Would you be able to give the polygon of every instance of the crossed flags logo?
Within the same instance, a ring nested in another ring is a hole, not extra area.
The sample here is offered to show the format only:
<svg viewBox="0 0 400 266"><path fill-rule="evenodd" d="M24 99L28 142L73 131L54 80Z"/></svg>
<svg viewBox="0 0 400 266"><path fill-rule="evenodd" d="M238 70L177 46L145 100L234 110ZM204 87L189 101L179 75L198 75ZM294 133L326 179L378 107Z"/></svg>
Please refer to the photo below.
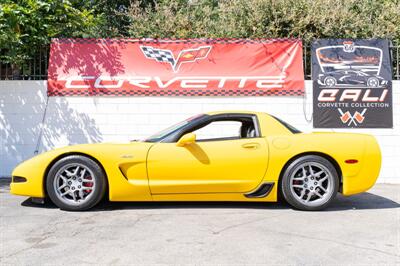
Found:
<svg viewBox="0 0 400 266"><path fill-rule="evenodd" d="M146 58L155 60L158 62L164 62L170 64L174 72L178 72L179 68L183 63L194 62L201 59L205 59L208 55L211 49L211 46L202 46L197 48L182 50L175 59L174 55L171 50L160 49L154 48L150 46L140 46L141 49Z"/></svg>
<svg viewBox="0 0 400 266"><path fill-rule="evenodd" d="M365 118L365 116L364 115L367 110L367 108L363 109L363 110L361 113L357 111L352 115L351 114L349 111L343 112L339 107L338 110L341 116L340 117L341 120L345 125L347 122L349 127L353 122L355 126L359 125L356 123L362 124Z"/></svg>

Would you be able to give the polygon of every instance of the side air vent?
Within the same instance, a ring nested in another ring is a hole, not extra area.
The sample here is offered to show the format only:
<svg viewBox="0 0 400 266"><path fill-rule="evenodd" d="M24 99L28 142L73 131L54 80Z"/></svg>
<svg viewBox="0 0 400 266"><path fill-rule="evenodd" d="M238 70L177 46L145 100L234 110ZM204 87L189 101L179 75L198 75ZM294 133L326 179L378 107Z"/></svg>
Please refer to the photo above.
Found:
<svg viewBox="0 0 400 266"><path fill-rule="evenodd" d="M119 169L121 173L126 180L128 180L127 176L126 175L126 174L120 166Z"/></svg>
<svg viewBox="0 0 400 266"><path fill-rule="evenodd" d="M267 196L271 191L274 185L274 183L267 182L262 184L257 188L257 189L249 193L243 195L246 197L249 198L262 198Z"/></svg>

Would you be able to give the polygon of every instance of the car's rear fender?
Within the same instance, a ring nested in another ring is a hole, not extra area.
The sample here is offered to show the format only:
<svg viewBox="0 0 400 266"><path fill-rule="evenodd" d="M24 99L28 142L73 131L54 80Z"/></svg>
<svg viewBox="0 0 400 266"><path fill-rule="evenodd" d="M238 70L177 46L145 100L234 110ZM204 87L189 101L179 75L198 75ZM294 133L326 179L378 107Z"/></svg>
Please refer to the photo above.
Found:
<svg viewBox="0 0 400 266"><path fill-rule="evenodd" d="M267 137L270 149L270 159L268 169L264 179L278 183L280 177L287 164L293 159L302 155L311 154L320 155L334 161L339 169L342 177L343 189L343 195L349 195L357 193L367 190L374 184L379 173L380 165L380 151L375 139L371 136L363 134L337 133L321 133L305 134L293 134L289 136L273 136ZM372 175L366 175L369 171Z"/></svg>

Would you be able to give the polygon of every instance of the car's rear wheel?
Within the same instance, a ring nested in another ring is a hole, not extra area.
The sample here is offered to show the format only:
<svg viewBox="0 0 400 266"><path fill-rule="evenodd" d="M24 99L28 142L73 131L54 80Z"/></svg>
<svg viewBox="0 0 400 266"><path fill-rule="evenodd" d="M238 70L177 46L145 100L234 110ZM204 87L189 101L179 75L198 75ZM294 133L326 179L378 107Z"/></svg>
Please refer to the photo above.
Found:
<svg viewBox="0 0 400 266"><path fill-rule="evenodd" d="M292 206L297 209L304 210L321 210L327 207L334 199L337 193L339 186L339 178L336 170L332 163L323 157L312 155L308 155L296 159L286 168L282 177L281 190L285 200Z"/></svg>
<svg viewBox="0 0 400 266"><path fill-rule="evenodd" d="M89 209L96 205L104 196L106 187L106 179L102 169L96 162L87 157L78 155L72 155L63 158L56 162L51 168L47 176L46 183L47 192L51 200L61 209L71 211L80 211Z"/></svg>
<svg viewBox="0 0 400 266"><path fill-rule="evenodd" d="M367 86L370 87L378 87L379 85L379 80L377 78L373 77L372 77L368 79L367 82Z"/></svg>

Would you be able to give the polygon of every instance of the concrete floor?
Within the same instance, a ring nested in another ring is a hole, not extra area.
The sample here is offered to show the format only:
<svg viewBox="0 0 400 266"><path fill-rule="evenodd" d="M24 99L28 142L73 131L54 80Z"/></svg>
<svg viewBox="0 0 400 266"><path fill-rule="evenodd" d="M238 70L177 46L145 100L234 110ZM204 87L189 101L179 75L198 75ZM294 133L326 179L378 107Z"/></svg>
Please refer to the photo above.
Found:
<svg viewBox="0 0 400 266"><path fill-rule="evenodd" d="M304 212L292 210L283 204L275 203L264 204L244 203L103 203L93 211L76 213L61 211L51 204L36 205L22 197L13 196L8 193L8 185L4 181L0 185L0 265L62 265L93 264L128 265L135 264L194 264L198 265L221 264L253 264L340 265L346 264L369 265L400 265L400 185L389 185L377 184L370 192L347 198L339 196L328 210L321 212Z"/></svg>

